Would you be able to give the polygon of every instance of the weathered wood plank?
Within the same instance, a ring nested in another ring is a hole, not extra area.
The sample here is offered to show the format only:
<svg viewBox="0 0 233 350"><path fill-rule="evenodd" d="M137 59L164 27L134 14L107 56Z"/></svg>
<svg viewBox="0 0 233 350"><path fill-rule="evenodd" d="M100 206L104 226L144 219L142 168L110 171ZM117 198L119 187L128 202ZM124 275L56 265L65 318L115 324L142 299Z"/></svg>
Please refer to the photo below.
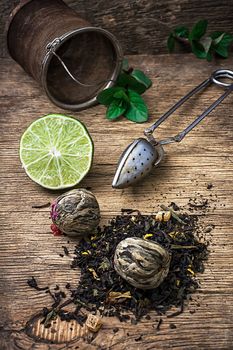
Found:
<svg viewBox="0 0 233 350"><path fill-rule="evenodd" d="M80 328L71 331L67 325L54 325L56 331L53 335L47 331L42 335L46 338L64 342L52 345L33 340L20 331L31 316L40 311L43 306L50 306L51 300L47 294L34 291L27 286L26 281L31 275L35 276L41 285L49 285L52 289L58 283L63 289L67 281L74 285L78 283L79 271L70 269L72 250L77 240L64 237L54 238L49 231L50 221L48 208L33 209L32 204L51 202L58 194L46 190L35 184L26 176L20 165L18 154L19 141L22 133L31 122L40 116L52 112L64 112L50 103L36 83L30 78L11 60L3 59L0 65L0 80L1 129L0 148L1 165L0 210L1 223L0 250L0 293L1 297L0 340L0 350L26 349L75 349L77 345L81 349L175 349L217 349L231 349L233 341L233 276L231 267L233 263L232 217L233 211L232 197L233 193L233 162L232 149L233 133L231 96L190 134L181 144L166 147L167 155L162 165L153 172L140 186L119 191L111 189L111 183L117 160L125 147L133 139L143 135L144 128L149 125L190 89L204 79L214 70L220 66L224 67L225 61L213 63L201 62L190 55L177 55L173 56L160 55L156 56L129 56L131 64L147 71L155 84L145 95L151 114L150 121L143 125L136 125L124 119L113 123L106 120L104 116L105 109L101 106L73 114L87 125L95 144L95 154L93 168L87 177L82 181L81 186L85 187L90 186L98 198L102 214L101 224L105 224L111 217L119 213L122 207L138 208L145 213L155 212L161 203L167 204L173 200L180 205L186 205L190 197L203 195L210 200L210 210L203 219L206 224L216 224L215 228L212 232L211 253L204 274L200 276L201 288L186 307L184 313L174 319L165 318L160 331L156 331L158 316L152 313L150 321L144 320L136 326L120 322L114 319L104 319L104 326L95 339L80 340ZM192 121L194 117L210 104L223 91L213 87L192 101L158 130L159 137L170 136ZM60 257L64 243L71 253L69 257ZM175 323L177 328L173 330L169 328L169 323ZM210 181L214 186L211 190L207 190L207 185ZM112 330L114 326L119 327L119 332L114 334ZM227 66L231 66L233 60L229 58ZM141 334L143 339L135 341ZM66 344L63 339L72 340Z"/></svg>
<svg viewBox="0 0 233 350"><path fill-rule="evenodd" d="M79 15L85 18L94 26L99 26L104 28L115 34L121 43L123 48L127 54L149 53L154 54L167 53L166 40L170 31L178 25L187 25L191 27L194 23L200 19L208 18L210 31L220 30L233 32L233 5L232 1L226 0L206 0L202 1L196 0L155 0L120 1L114 0L110 1L84 0L65 0L66 3L76 10ZM3 31L4 23L17 0L0 1L0 16L2 17L0 21L0 56L7 56Z"/></svg>

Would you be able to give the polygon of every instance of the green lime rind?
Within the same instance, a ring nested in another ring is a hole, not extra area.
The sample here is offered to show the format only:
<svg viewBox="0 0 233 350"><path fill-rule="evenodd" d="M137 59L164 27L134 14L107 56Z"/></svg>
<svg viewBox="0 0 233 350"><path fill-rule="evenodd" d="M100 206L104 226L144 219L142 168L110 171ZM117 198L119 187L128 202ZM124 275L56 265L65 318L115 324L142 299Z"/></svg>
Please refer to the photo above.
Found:
<svg viewBox="0 0 233 350"><path fill-rule="evenodd" d="M93 142L89 133L85 126L79 120L60 114L49 114L38 119L31 124L24 133L21 138L20 145L20 159L23 167L28 176L34 181L43 187L55 190L68 188L76 185L86 176L90 169L93 161L94 147Z"/></svg>

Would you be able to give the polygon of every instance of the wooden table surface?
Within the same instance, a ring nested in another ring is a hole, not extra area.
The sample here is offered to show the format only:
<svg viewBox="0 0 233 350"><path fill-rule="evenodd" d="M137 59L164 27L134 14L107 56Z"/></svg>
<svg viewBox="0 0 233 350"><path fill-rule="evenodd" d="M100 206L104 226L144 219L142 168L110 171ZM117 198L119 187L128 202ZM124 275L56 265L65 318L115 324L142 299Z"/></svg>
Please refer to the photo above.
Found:
<svg viewBox="0 0 233 350"><path fill-rule="evenodd" d="M210 33L217 30L232 33L233 31L233 2L229 0L141 0L134 1L130 0L125 1L113 0L109 1L91 0L62 0L69 6L75 10L79 16L89 21L92 25L106 29L116 36L121 44L125 52L129 54L149 53L152 54L167 53L166 40L171 30L180 25L185 25L190 28L200 19L208 19L208 32ZM4 27L9 15L12 10L20 0L0 0L0 57L8 57L4 30ZM176 50L185 50L177 45Z"/></svg>
<svg viewBox="0 0 233 350"><path fill-rule="evenodd" d="M26 282L30 276L34 276L42 286L48 284L52 289L57 283L62 289L68 281L73 285L78 283L79 271L70 269L71 256L60 257L64 243L71 251L76 242L72 238L67 244L67 237L54 237L50 232L49 208L33 209L33 204L50 202L59 194L44 189L30 180L21 167L18 154L20 136L28 125L39 117L52 112L65 112L50 103L38 85L15 63L9 59L2 59L0 64L1 148L1 183L0 210L1 214L0 271L0 349L44 350L53 349L125 349L129 350L144 349L233 349L233 199L233 95L229 97L180 144L166 146L167 155L162 165L158 168L142 183L136 187L123 190L112 190L111 183L117 161L121 153L131 140L143 135L143 130L170 107L176 100L207 77L214 70L220 67L233 67L233 58L210 63L196 59L191 55L134 56L128 57L133 66L143 68L153 81L153 86L144 96L152 115L146 124L135 124L123 119L113 123L105 119L105 108L101 106L77 113L66 113L73 115L85 123L93 138L95 145L94 163L91 171L79 187L91 187L98 199L101 209L103 226L112 216L120 213L121 208L138 208L144 213L156 212L160 204L168 204L173 200L179 205L187 204L189 199L202 194L206 198L212 199L209 210L204 219L205 224L215 224L210 249L211 253L204 274L197 276L201 283L201 288L193 297L193 301L186 305L184 313L171 320L176 324L177 329L169 329L170 320L164 316L160 331L156 331L158 316L152 313L151 320L143 320L136 326L113 319L104 319L103 327L96 336L92 336L76 325L57 322L53 327L53 331L44 329L39 326L39 321L35 321L33 330L34 338L25 334L24 329L26 322L44 306L52 305L50 295L30 289ZM223 92L220 88L213 86L205 92L192 100L158 130L158 136L171 136L187 124ZM213 189L207 190L207 183L213 183ZM119 331L115 334L112 327L118 327ZM35 335L42 338L36 340ZM134 341L140 336L140 340Z"/></svg>

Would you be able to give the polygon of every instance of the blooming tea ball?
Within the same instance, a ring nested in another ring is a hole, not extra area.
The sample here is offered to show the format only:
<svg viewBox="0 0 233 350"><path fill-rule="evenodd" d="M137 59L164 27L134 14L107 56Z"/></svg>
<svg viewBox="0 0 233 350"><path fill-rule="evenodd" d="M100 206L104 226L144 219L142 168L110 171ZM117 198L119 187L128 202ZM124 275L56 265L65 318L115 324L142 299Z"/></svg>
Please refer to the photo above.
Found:
<svg viewBox="0 0 233 350"><path fill-rule="evenodd" d="M99 205L93 193L84 189L75 189L61 195L53 202L51 212L51 217L54 224L64 233L71 236L83 236L91 234L94 232L98 225L100 220L100 212Z"/></svg>
<svg viewBox="0 0 233 350"><path fill-rule="evenodd" d="M136 288L145 289L151 289L156 288L163 282L169 271L171 257L167 250L166 250L157 243L136 237L123 239L116 247L114 258L114 267L117 273L130 284Z"/></svg>

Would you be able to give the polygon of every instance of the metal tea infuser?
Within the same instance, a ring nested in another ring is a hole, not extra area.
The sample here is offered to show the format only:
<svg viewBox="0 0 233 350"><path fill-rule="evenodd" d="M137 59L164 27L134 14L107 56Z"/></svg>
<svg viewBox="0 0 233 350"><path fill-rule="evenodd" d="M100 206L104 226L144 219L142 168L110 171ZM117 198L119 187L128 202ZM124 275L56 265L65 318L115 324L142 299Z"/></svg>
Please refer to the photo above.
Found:
<svg viewBox="0 0 233 350"><path fill-rule="evenodd" d="M133 141L125 150L120 157L112 184L113 188L121 189L133 185L149 174L152 170L154 166L158 166L164 157L164 152L163 145L182 141L185 136L196 126L213 110L233 91L233 83L229 83L218 80L221 78L228 78L233 80L233 71L226 69L220 69L214 72L213 72L211 76L196 87L183 97L163 115L151 126L144 131L145 138L139 138ZM153 137L153 133L157 127L161 124L192 96L212 84L215 84L225 89L225 92L187 127L175 136L158 141Z"/></svg>

